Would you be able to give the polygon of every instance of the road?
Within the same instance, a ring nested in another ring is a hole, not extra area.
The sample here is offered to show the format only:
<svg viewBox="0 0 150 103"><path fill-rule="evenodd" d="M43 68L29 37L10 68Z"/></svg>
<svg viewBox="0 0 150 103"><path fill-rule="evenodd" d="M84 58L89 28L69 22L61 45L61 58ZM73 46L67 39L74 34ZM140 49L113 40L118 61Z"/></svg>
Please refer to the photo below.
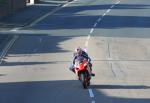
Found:
<svg viewBox="0 0 150 103"><path fill-rule="evenodd" d="M9 50L0 68L0 103L150 103L150 51L150 38L149 34L150 30L150 1L146 0L77 0L66 4L58 10L54 12L24 28L18 29L20 30L11 31L19 36L13 45ZM97 75L91 79L91 86L87 89L83 89L77 78L69 69L74 49L79 46L86 49L92 59L93 67L93 72Z"/></svg>

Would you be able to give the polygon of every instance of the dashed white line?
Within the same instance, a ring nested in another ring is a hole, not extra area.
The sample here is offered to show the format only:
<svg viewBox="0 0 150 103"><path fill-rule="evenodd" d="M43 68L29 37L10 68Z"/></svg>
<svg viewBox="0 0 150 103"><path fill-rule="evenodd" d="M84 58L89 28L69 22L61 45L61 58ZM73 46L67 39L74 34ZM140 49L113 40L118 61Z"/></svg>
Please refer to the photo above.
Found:
<svg viewBox="0 0 150 103"><path fill-rule="evenodd" d="M119 1L114 4L119 4L121 2Z"/></svg>
<svg viewBox="0 0 150 103"><path fill-rule="evenodd" d="M90 102L93 103L95 103L95 101Z"/></svg>
<svg viewBox="0 0 150 103"><path fill-rule="evenodd" d="M93 27L95 28L97 26L97 22L96 22Z"/></svg>
<svg viewBox="0 0 150 103"><path fill-rule="evenodd" d="M98 22L100 22L102 20L101 16L97 21Z"/></svg>
<svg viewBox="0 0 150 103"><path fill-rule="evenodd" d="M110 9L109 9L102 15L103 16L98 19L97 20L94 25L92 29L91 28L90 33L88 36L86 41L85 44L85 48L86 46L85 50L86 50L88 46L88 42L90 38L90 35L91 34L93 33L94 29L97 25L103 18L107 13L109 13L114 6L120 3L120 1L116 2L115 4L110 7ZM90 97L93 98L94 96L92 89L88 89ZM94 99L91 103L95 103Z"/></svg>
<svg viewBox="0 0 150 103"><path fill-rule="evenodd" d="M92 89L88 89L90 97L93 98L94 97L94 93L93 95Z"/></svg>
<svg viewBox="0 0 150 103"><path fill-rule="evenodd" d="M87 40L89 40L91 36L92 35L88 35Z"/></svg>
<svg viewBox="0 0 150 103"><path fill-rule="evenodd" d="M112 5L110 8L112 9L115 5Z"/></svg>
<svg viewBox="0 0 150 103"><path fill-rule="evenodd" d="M65 7L69 5L71 3L68 3L64 5L61 7Z"/></svg>
<svg viewBox="0 0 150 103"><path fill-rule="evenodd" d="M94 29L93 27L90 31L90 34L93 33Z"/></svg>
<svg viewBox="0 0 150 103"><path fill-rule="evenodd" d="M106 11L102 16L103 18L106 14Z"/></svg>
<svg viewBox="0 0 150 103"><path fill-rule="evenodd" d="M112 9L109 9L105 12L109 13L111 10Z"/></svg>

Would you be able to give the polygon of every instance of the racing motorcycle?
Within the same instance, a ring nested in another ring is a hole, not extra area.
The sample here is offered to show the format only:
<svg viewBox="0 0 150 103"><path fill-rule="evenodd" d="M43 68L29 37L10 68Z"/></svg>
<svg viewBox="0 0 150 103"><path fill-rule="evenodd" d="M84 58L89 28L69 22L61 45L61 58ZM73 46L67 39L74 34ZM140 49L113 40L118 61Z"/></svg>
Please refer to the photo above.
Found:
<svg viewBox="0 0 150 103"><path fill-rule="evenodd" d="M77 74L78 77L82 84L84 89L86 89L90 84L91 75L90 74L90 70L89 72L90 69L88 61L84 58L80 58L75 61L75 66L74 64L75 69L74 69L76 74Z"/></svg>

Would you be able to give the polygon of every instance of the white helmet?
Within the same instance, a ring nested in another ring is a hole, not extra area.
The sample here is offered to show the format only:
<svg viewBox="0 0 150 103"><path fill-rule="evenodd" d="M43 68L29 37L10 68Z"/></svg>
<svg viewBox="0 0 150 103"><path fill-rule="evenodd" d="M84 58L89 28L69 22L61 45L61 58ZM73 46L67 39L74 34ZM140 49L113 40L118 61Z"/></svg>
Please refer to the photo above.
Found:
<svg viewBox="0 0 150 103"><path fill-rule="evenodd" d="M78 46L75 50L75 52L78 54L76 55L81 55L82 53L82 49L79 47Z"/></svg>

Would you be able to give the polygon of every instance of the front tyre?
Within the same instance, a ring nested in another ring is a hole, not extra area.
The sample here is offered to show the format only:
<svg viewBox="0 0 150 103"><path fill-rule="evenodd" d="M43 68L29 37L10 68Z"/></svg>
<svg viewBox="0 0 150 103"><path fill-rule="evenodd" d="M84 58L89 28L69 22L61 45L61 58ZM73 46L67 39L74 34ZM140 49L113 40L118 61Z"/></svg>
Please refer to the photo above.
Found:
<svg viewBox="0 0 150 103"><path fill-rule="evenodd" d="M87 84L87 79L85 74L81 73L80 75L82 84L84 89L87 89L88 83Z"/></svg>

